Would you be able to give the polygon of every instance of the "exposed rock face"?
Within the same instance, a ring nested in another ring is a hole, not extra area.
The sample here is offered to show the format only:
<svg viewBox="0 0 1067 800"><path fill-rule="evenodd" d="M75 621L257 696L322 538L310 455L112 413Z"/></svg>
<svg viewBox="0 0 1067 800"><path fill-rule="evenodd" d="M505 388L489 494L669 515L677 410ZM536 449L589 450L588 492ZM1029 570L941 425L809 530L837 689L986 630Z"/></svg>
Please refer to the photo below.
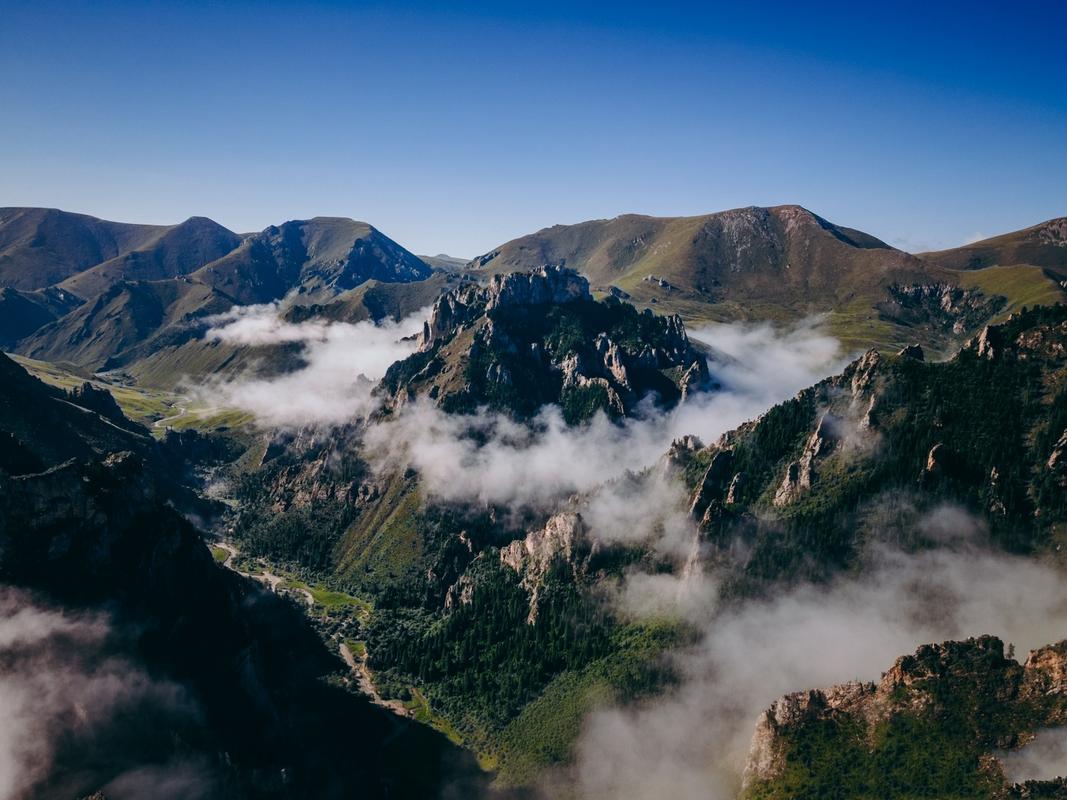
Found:
<svg viewBox="0 0 1067 800"><path fill-rule="evenodd" d="M887 300L877 306L883 317L894 322L911 325L934 325L957 336L974 329L1004 306L1005 299L1001 297L988 297L976 290L963 288L945 283L930 283L905 285L895 284L889 287Z"/></svg>
<svg viewBox="0 0 1067 800"><path fill-rule="evenodd" d="M734 480L737 476L733 474L734 451L725 447L714 452L699 487L690 504L690 513L693 518L700 520L703 527L709 525L720 511L723 503L727 501L727 495L734 486Z"/></svg>
<svg viewBox="0 0 1067 800"><path fill-rule="evenodd" d="M972 352L982 359L994 360L1003 356L1021 360L1038 359L1061 361L1067 357L1067 321L1054 321L1050 324L1018 328L1022 320L1019 314L1012 314L1006 323L986 326L979 334L964 345L964 349Z"/></svg>
<svg viewBox="0 0 1067 800"><path fill-rule="evenodd" d="M1047 462L1047 467L1053 474L1057 476L1058 484L1062 487L1067 488L1067 428L1063 433L1055 444Z"/></svg>
<svg viewBox="0 0 1067 800"><path fill-rule="evenodd" d="M476 318L497 308L512 306L531 306L561 304L579 301L592 301L588 281L576 273L558 266L543 266L528 273L512 273L492 276L487 286L468 284L445 294L434 304L419 341L420 351L426 351L442 340L450 338L463 326L469 324Z"/></svg>
<svg viewBox="0 0 1067 800"><path fill-rule="evenodd" d="M925 358L924 352L921 346L915 344L907 346L898 352L898 356L922 362Z"/></svg>
<svg viewBox="0 0 1067 800"><path fill-rule="evenodd" d="M495 275L485 287L469 283L443 295L435 304L420 336L418 353L390 368L379 391L395 409L422 395L451 411L468 411L485 404L518 417L530 416L546 403L559 403L568 422L580 421L601 410L616 418L629 413L645 395L654 394L667 407L710 385L706 359L692 346L679 317L657 317L611 298L602 303L593 301L586 278L561 267L544 266L530 272Z"/></svg>
<svg viewBox="0 0 1067 800"><path fill-rule="evenodd" d="M584 524L580 514L565 512L551 517L543 528L531 532L524 538L511 543L500 551L501 562L520 575L523 588L530 594L530 610L527 622L533 625L537 620L540 595L550 568L559 560L569 565L577 581L585 571L597 548L596 543L590 543L586 537Z"/></svg>
<svg viewBox="0 0 1067 800"><path fill-rule="evenodd" d="M1005 655L1001 640L987 636L964 641L922 646L912 655L900 657L878 683L848 683L822 690L810 690L786 695L778 700L758 719L744 775L745 786L776 779L787 766L789 755L788 740L803 736L806 729L815 723L860 723L870 737L879 724L901 713L936 716L943 704L959 697L966 707L993 711L975 711L974 730L977 745L984 749L1018 745L1032 729L1062 724L1067 715L1067 640L1031 652L1023 667ZM1018 727L1005 729L1003 719Z"/></svg>
<svg viewBox="0 0 1067 800"><path fill-rule="evenodd" d="M823 457L833 449L837 442L837 435L833 428L833 419L830 414L824 413L815 429L806 442L800 458L788 466L782 483L774 495L774 506L782 506L795 501L810 489L815 478L815 468L817 459Z"/></svg>

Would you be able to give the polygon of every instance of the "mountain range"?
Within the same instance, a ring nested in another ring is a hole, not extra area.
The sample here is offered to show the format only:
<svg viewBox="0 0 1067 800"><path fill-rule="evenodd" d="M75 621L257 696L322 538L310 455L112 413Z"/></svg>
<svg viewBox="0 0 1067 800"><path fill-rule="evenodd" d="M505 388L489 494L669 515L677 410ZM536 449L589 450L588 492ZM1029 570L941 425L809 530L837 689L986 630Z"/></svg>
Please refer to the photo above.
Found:
<svg viewBox="0 0 1067 800"><path fill-rule="evenodd" d="M479 276L552 264L573 267L588 278L595 293L614 293L642 307L679 315L690 324L740 320L784 323L823 313L829 330L849 347L899 347L915 342L945 353L981 326L1022 306L1064 299L1064 221L1060 219L953 250L912 256L864 233L831 223L798 206L740 209L696 217L662 218L633 215L549 228L507 243L465 265L450 257L420 259L367 224L336 217L290 222L253 234L238 235L198 216L174 226L128 225L50 209L0 209L0 331L6 347L27 356L96 370L126 367L165 348L178 347L197 332L199 321L228 307L284 300L292 305L333 304L333 316L397 316L400 306L336 302L337 297L367 284L422 283L436 275ZM166 367L149 370L158 382L173 384L179 378ZM428 302L448 284L438 277L421 292ZM196 359L175 357L189 367Z"/></svg>
<svg viewBox="0 0 1067 800"><path fill-rule="evenodd" d="M77 655L54 684L66 687L121 663L143 726L122 709L45 704L26 796L120 798L133 780L194 780L188 797L479 797L1010 798L1063 797L1065 775L1017 777L1007 765L1067 721L1063 572L1067 507L1067 217L944 252L909 254L793 205L679 218L625 216L539 230L472 260L416 256L366 223L322 217L238 235L202 217L172 226L126 225L48 209L0 209L0 332L13 356L0 354L0 578L18 605L108 631L90 647L62 628L51 645ZM298 415L273 423L222 390L248 388ZM360 412L324 422L313 413L339 385L341 398L361 397ZM48 681L62 658L0 645L5 663L46 665ZM373 337L397 340L373 378L362 360ZM1018 661L997 624L1036 647ZM259 336L221 338L219 326L244 325ZM194 387L220 398L197 410ZM422 329L392 327L421 311Z"/></svg>

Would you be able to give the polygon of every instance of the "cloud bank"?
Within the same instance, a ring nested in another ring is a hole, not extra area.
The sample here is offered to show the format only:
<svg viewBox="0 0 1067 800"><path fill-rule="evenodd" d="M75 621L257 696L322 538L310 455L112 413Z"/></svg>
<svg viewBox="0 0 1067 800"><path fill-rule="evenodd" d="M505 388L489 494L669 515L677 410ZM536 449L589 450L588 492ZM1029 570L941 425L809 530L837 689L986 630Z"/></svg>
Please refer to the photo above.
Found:
<svg viewBox="0 0 1067 800"><path fill-rule="evenodd" d="M488 412L470 415L447 415L426 401L410 404L397 418L368 429L366 443L373 463L380 468L408 464L419 472L429 493L443 500L530 507L546 510L568 494L588 491L656 463L676 438L693 433L707 442L791 396L803 388L839 370L847 361L836 340L820 331L817 319L783 330L767 325L727 324L692 332L691 337L711 347L711 370L722 389L692 397L671 412L658 412L650 402L641 408L637 416L615 424L601 414L581 426L567 427L557 406L547 406L528 424L518 424L502 415Z"/></svg>
<svg viewBox="0 0 1067 800"><path fill-rule="evenodd" d="M109 620L97 614L74 614L39 606L29 594L0 586L0 708L4 718L0 730L0 798L8 799L54 795L81 796L109 781L108 796L121 799L151 796L164 800L210 796L212 786L200 764L173 764L159 760L152 743L159 746L163 732L196 722L198 714L183 688L175 684L155 679L114 651ZM138 754L152 762L149 766L137 765Z"/></svg>
<svg viewBox="0 0 1067 800"><path fill-rule="evenodd" d="M252 413L263 427L287 428L338 425L371 412L377 404L371 393L375 383L381 379L390 365L414 352L416 345L409 337L421 330L426 311L419 311L400 321L345 323L314 320L294 324L281 319L277 303L233 308L224 314L210 318L207 339L245 347L263 347L295 344L302 347L303 366L294 371L268 378L241 378L227 382L214 382L193 390L198 400L209 406L237 408Z"/></svg>
<svg viewBox="0 0 1067 800"><path fill-rule="evenodd" d="M576 785L585 800L649 800L660 797L701 797L718 800L735 797L757 716L782 694L856 679L875 680L898 658L924 643L992 633L1015 645L1020 652L1067 637L1067 586L1058 570L1034 561L985 549L981 526L959 509L947 507L936 510L919 524L931 538L941 537L941 548L911 555L879 545L870 549L862 576L843 577L827 586L808 585L775 593L772 598L716 612L708 598L715 579L696 572L680 578L641 576L628 587L629 610L663 613L670 602L692 622L703 614L705 630L700 646L672 655L683 683L668 695L634 707L602 710L588 717L578 748L577 767L563 779ZM1017 761L1018 774L1055 768L1058 739L1028 762Z"/></svg>

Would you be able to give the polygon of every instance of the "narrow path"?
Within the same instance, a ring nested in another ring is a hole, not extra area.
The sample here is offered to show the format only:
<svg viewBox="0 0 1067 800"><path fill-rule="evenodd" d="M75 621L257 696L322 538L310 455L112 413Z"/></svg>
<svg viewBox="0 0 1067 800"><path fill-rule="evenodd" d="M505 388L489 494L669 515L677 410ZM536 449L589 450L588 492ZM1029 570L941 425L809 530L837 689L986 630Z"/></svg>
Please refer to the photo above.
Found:
<svg viewBox="0 0 1067 800"><path fill-rule="evenodd" d="M165 417L158 420L153 423L153 428L158 428L164 426L165 424L183 417L188 413L187 407L181 406L177 406L179 410L178 414Z"/></svg>
<svg viewBox="0 0 1067 800"><path fill-rule="evenodd" d="M413 711L404 706L400 700L387 700L382 697L375 686L365 658L357 658L351 651L345 642L340 642L339 653L346 664L356 677L359 688L370 699L373 704L388 710L401 717L410 718L414 716ZM276 594L279 586L285 579L268 571L256 575L237 569L233 562L238 553L237 548L226 542L215 540L211 544L227 552L227 558L221 563L224 567L245 577L251 578L267 585ZM293 587L304 596L309 608L313 607L315 603L313 595L306 589L299 587Z"/></svg>
<svg viewBox="0 0 1067 800"><path fill-rule="evenodd" d="M372 703L403 717L412 717L414 713L398 700L387 700L382 697L374 685L370 672L367 666L365 657L357 659L346 643L342 642L339 649L340 654L348 666L356 675L359 687L370 699Z"/></svg>
<svg viewBox="0 0 1067 800"><path fill-rule="evenodd" d="M251 578L265 584L272 592L277 593L280 585L285 579L266 570L259 574L254 574L242 571L236 568L233 562L238 553L237 549L231 544L216 540L211 544L226 551L228 555L224 562L223 566L245 577ZM315 603L314 598L310 591L301 587L293 587L288 591L297 591L303 596L309 608L313 607Z"/></svg>

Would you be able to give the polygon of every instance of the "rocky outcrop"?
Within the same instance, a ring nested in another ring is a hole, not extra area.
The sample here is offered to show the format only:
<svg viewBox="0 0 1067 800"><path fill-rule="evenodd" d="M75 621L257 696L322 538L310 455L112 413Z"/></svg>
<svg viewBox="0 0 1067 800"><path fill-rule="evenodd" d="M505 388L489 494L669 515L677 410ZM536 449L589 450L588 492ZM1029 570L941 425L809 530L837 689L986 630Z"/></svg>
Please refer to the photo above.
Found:
<svg viewBox="0 0 1067 800"><path fill-rule="evenodd" d="M657 317L650 311L641 312L611 296L603 302L593 301L586 278L561 267L544 266L531 272L496 275L485 285L467 284L442 295L436 302L420 336L418 353L390 367L378 391L389 407L398 408L422 396L451 411L471 411L484 404L518 417L532 416L541 406L552 403L561 405L569 423L586 419L600 409L616 419L631 412L644 397L653 394L661 405L668 407L711 385L706 358L691 345L680 317Z"/></svg>
<svg viewBox="0 0 1067 800"><path fill-rule="evenodd" d="M1063 433L1053 447L1047 462L1047 468L1056 478L1057 482L1060 487L1067 488L1067 428Z"/></svg>
<svg viewBox="0 0 1067 800"><path fill-rule="evenodd" d="M93 411L123 427L132 427L112 395L109 391L90 382L86 381L80 385L69 390L66 395L72 403L88 410Z"/></svg>
<svg viewBox="0 0 1067 800"><path fill-rule="evenodd" d="M810 489L816 475L816 463L818 459L823 458L834 449L839 438L835 430L833 417L828 413L824 413L820 418L816 428L808 438L799 459L787 466L785 476L774 496L773 504L778 507L794 502Z"/></svg>
<svg viewBox="0 0 1067 800"><path fill-rule="evenodd" d="M917 344L913 344L905 347L899 351L897 355L900 357L921 362L925 361L925 355L921 346Z"/></svg>
<svg viewBox="0 0 1067 800"><path fill-rule="evenodd" d="M1005 655L1003 642L987 635L974 639L921 646L914 654L899 658L877 683L852 682L825 689L808 690L783 696L762 714L755 729L744 774L745 786L774 780L783 773L790 759L790 743L799 741L815 725L859 724L873 747L877 746L874 735L878 726L901 713L935 720L947 705L960 704L969 717L978 750L1019 746L1035 729L1062 724L1067 715L1067 641L1032 651L1023 666Z"/></svg>
<svg viewBox="0 0 1067 800"><path fill-rule="evenodd" d="M584 524L579 513L565 512L551 517L543 528L531 532L525 537L510 544L500 550L500 562L521 576L521 585L530 595L530 609L527 622L533 625L537 620L540 597L551 567L561 561L569 566L575 580L579 580L586 570L590 560L597 550L597 545L586 537Z"/></svg>
<svg viewBox="0 0 1067 800"><path fill-rule="evenodd" d="M419 351L429 350L436 344L453 336L461 328L480 316L498 308L562 304L579 301L592 301L588 281L577 273L558 266L543 266L528 273L511 273L492 276L487 285L467 284L442 295L432 308L419 341Z"/></svg>
<svg viewBox="0 0 1067 800"><path fill-rule="evenodd" d="M903 285L895 284L888 287L886 300L876 306L883 318L896 323L912 326L927 325L939 328L954 335L961 335L974 329L995 314L1006 302L1005 297L989 297L978 291L940 282L936 283Z"/></svg>
<svg viewBox="0 0 1067 800"><path fill-rule="evenodd" d="M965 343L964 350L974 353L979 359L994 360L1004 356L1022 360L1037 359L1062 363L1067 357L1067 320L1058 319L1055 310L1049 310L1046 315L1051 318L1045 323L1034 325L1021 314L1012 314L1005 323L985 326L978 335ZM1040 315L1040 311L1035 309L1030 316Z"/></svg>

